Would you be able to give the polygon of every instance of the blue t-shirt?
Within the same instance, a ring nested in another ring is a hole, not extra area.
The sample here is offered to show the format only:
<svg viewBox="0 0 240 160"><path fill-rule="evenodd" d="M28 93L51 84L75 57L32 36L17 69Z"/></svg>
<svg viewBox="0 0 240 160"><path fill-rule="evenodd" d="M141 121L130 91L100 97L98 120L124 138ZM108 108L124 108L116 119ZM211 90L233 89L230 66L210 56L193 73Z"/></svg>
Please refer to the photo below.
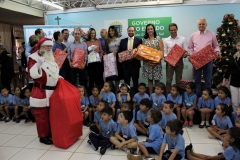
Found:
<svg viewBox="0 0 240 160"><path fill-rule="evenodd" d="M153 93L150 98L150 100L151 100L153 104L152 103L152 108L159 110L162 105L163 105L166 100L166 97L162 94L161 96L157 96L156 93Z"/></svg>
<svg viewBox="0 0 240 160"><path fill-rule="evenodd" d="M23 99L19 97L18 98L15 94L13 97L13 105L22 105L23 103Z"/></svg>
<svg viewBox="0 0 240 160"><path fill-rule="evenodd" d="M150 124L147 120L148 115L150 114L150 110L147 111L149 112L145 113L147 114L143 113L140 109L137 113L137 120L139 121L140 120L141 121L143 125L149 126Z"/></svg>
<svg viewBox="0 0 240 160"><path fill-rule="evenodd" d="M126 102L127 100L127 94L121 94L120 97L121 97L121 101L119 103L119 107L121 107L123 102Z"/></svg>
<svg viewBox="0 0 240 160"><path fill-rule="evenodd" d="M196 97L196 95L194 92L190 97L187 92L184 92L184 102L187 109L191 108L193 106L195 97Z"/></svg>
<svg viewBox="0 0 240 160"><path fill-rule="evenodd" d="M81 106L82 112L84 110L86 106L89 106L89 101L87 97L84 97L81 101Z"/></svg>
<svg viewBox="0 0 240 160"><path fill-rule="evenodd" d="M7 97L2 96L1 99L1 104L5 105L3 104L10 104L8 103L13 104L13 97L10 93ZM10 105L10 109L13 109L13 105Z"/></svg>
<svg viewBox="0 0 240 160"><path fill-rule="evenodd" d="M145 93L143 94L145 95L141 95L138 93L136 93L133 98L133 102L137 104L135 105L140 105L140 101L145 98L148 98L149 100L149 95Z"/></svg>
<svg viewBox="0 0 240 160"><path fill-rule="evenodd" d="M211 98L207 101L203 100L203 99L201 96L198 100L197 106L200 108L208 108L214 110L214 102L212 98Z"/></svg>
<svg viewBox="0 0 240 160"><path fill-rule="evenodd" d="M100 123L98 122L102 121L100 112L98 111L97 110L94 114L94 122L96 123Z"/></svg>
<svg viewBox="0 0 240 160"><path fill-rule="evenodd" d="M113 103L114 102L116 102L116 98L114 93L110 92L108 95L105 91L103 92L102 93L102 99L108 102L109 104L110 107Z"/></svg>
<svg viewBox="0 0 240 160"><path fill-rule="evenodd" d="M233 124L234 123L235 124L238 116L236 111L235 111L234 112L233 111L231 115L232 115Z"/></svg>
<svg viewBox="0 0 240 160"><path fill-rule="evenodd" d="M30 105L29 99L27 97L23 99L23 105L25 105L29 107Z"/></svg>
<svg viewBox="0 0 240 160"><path fill-rule="evenodd" d="M116 123L111 119L110 120L106 125L103 121L100 121L99 125L102 131L102 135L107 138L109 138L114 135L115 131L116 131L117 127Z"/></svg>
<svg viewBox="0 0 240 160"><path fill-rule="evenodd" d="M89 98L90 104L99 105L99 101L97 97L96 99L92 94Z"/></svg>
<svg viewBox="0 0 240 160"><path fill-rule="evenodd" d="M220 103L223 103L229 106L231 102L231 100L228 96L223 102L218 96L216 98L215 96L214 103L216 108Z"/></svg>
<svg viewBox="0 0 240 160"><path fill-rule="evenodd" d="M232 127L233 127L232 123L229 117L227 116L226 116L222 119L221 120L219 116L215 114L213 118L214 122L215 120L215 125L221 129L224 130L228 129Z"/></svg>
<svg viewBox="0 0 240 160"><path fill-rule="evenodd" d="M179 93L176 98L173 98L170 92L167 97L167 100L170 100L174 102L174 104L182 104L182 97Z"/></svg>
<svg viewBox="0 0 240 160"><path fill-rule="evenodd" d="M157 124L159 125L163 128L161 129L165 129L166 127L167 122L171 120L177 119L177 117L173 112L172 114L168 116L163 112L162 113L162 120Z"/></svg>
<svg viewBox="0 0 240 160"><path fill-rule="evenodd" d="M143 145L146 147L152 147L157 154L160 154L160 148L162 144L163 138L162 132L161 131L159 125L155 124L153 126L152 124L149 128L149 139L153 142L143 142Z"/></svg>
<svg viewBox="0 0 240 160"><path fill-rule="evenodd" d="M57 48L63 51L66 47L63 43L60 44L56 42L53 44L52 51L55 52Z"/></svg>
<svg viewBox="0 0 240 160"><path fill-rule="evenodd" d="M226 160L240 160L240 150L235 150L232 146L228 146L230 147L227 147L223 154L225 159Z"/></svg>
<svg viewBox="0 0 240 160"><path fill-rule="evenodd" d="M135 126L131 123L128 124L126 128L123 128L122 124L120 123L119 123L117 128L117 132L121 135L122 135L122 137L126 139L130 139L136 137L136 139L138 139Z"/></svg>
<svg viewBox="0 0 240 160"><path fill-rule="evenodd" d="M169 134L165 134L163 139L163 143L168 144L168 151L169 149L172 153L174 149L178 149L179 150L178 154L182 156L182 160L186 159L184 158L185 156L185 141L181 134L178 134L173 140L171 139Z"/></svg>

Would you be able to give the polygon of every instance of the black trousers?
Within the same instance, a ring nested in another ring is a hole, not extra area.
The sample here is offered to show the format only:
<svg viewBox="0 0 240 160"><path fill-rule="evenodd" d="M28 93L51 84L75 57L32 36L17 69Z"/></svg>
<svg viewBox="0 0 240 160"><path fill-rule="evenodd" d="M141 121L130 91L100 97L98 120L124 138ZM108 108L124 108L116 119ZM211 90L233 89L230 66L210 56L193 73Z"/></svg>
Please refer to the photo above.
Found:
<svg viewBox="0 0 240 160"><path fill-rule="evenodd" d="M60 67L59 75L62 76L66 81L67 79L67 75L69 72L70 68L69 63L67 59L65 59L65 60L61 68Z"/></svg>
<svg viewBox="0 0 240 160"><path fill-rule="evenodd" d="M130 85L130 81L132 77L133 85L133 95L135 95L138 91L138 86L139 72L139 68L136 68L131 67L123 69L124 78L124 82L129 85Z"/></svg>
<svg viewBox="0 0 240 160"><path fill-rule="evenodd" d="M3 86L8 88L9 92L11 92L11 83L14 76L15 75L5 71L3 72L2 70L1 77L1 83Z"/></svg>
<svg viewBox="0 0 240 160"><path fill-rule="evenodd" d="M88 71L89 83L89 88L91 89L94 85L98 86L100 88L104 87L103 86L104 81L103 80L103 72L102 65L104 64L100 63L90 63L90 65L89 63L87 67Z"/></svg>
<svg viewBox="0 0 240 160"><path fill-rule="evenodd" d="M71 84L75 86L76 86L77 78L77 74L79 78L79 84L84 86L87 87L85 83L85 69L81 70L83 69L73 68L72 68L70 69L71 77Z"/></svg>
<svg viewBox="0 0 240 160"><path fill-rule="evenodd" d="M92 133L90 133L89 136L89 138L92 144L95 148L95 150L98 150L99 147L109 147L111 143L109 138L103 137L101 134L99 135Z"/></svg>

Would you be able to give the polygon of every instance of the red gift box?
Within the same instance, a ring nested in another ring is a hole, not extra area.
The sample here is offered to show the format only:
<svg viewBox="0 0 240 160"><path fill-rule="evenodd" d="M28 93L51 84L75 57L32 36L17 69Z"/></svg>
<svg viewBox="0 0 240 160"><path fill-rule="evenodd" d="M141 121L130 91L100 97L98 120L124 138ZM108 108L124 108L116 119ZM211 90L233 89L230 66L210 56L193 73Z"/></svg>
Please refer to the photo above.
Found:
<svg viewBox="0 0 240 160"><path fill-rule="evenodd" d="M179 45L175 44L171 50L165 58L165 61L169 63L170 65L175 66L176 66L176 65L180 58L182 58L182 57L187 51L180 47Z"/></svg>
<svg viewBox="0 0 240 160"><path fill-rule="evenodd" d="M57 48L54 53L54 57L55 61L58 65L59 68L61 68L67 56L67 55L68 54L63 51Z"/></svg>
<svg viewBox="0 0 240 160"><path fill-rule="evenodd" d="M129 60L133 58L133 53L128 50L118 53L118 57L120 58L118 60L121 64L121 62Z"/></svg>
<svg viewBox="0 0 240 160"><path fill-rule="evenodd" d="M218 55L217 54L213 49L211 45L208 45L202 49L189 57L190 64L191 62L192 64L195 69L196 70L202 67L206 64L213 60L213 59L217 58Z"/></svg>
<svg viewBox="0 0 240 160"><path fill-rule="evenodd" d="M73 53L72 62L72 66L75 68L81 68L83 65L84 64L86 51L81 49L75 48Z"/></svg>
<svg viewBox="0 0 240 160"><path fill-rule="evenodd" d="M80 94L77 88L63 79L59 78L56 90L53 93L50 98L50 107L49 116L52 136L53 144L57 147L63 148L67 148L76 142L80 136L82 136L83 117L82 115L80 103Z"/></svg>

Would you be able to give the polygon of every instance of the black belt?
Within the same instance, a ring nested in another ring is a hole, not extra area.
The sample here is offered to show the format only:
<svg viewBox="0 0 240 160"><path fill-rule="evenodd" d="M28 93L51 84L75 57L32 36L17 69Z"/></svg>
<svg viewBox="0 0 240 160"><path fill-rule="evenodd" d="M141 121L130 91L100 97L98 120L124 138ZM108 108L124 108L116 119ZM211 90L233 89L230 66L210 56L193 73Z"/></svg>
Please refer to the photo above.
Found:
<svg viewBox="0 0 240 160"><path fill-rule="evenodd" d="M55 90L56 88L56 86L50 86L42 85L39 83L35 83L32 85L41 89L50 90Z"/></svg>

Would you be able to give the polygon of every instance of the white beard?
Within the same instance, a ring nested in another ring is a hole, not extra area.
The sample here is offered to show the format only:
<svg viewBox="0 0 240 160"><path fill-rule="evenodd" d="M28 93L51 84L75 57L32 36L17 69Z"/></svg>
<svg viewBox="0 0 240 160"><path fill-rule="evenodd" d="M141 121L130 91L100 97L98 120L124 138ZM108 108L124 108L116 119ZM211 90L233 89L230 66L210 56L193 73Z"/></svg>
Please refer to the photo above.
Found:
<svg viewBox="0 0 240 160"><path fill-rule="evenodd" d="M42 56L47 60L52 61L56 61L54 59L53 52L52 51L48 51L43 49L40 49L40 53L44 52L44 54Z"/></svg>

